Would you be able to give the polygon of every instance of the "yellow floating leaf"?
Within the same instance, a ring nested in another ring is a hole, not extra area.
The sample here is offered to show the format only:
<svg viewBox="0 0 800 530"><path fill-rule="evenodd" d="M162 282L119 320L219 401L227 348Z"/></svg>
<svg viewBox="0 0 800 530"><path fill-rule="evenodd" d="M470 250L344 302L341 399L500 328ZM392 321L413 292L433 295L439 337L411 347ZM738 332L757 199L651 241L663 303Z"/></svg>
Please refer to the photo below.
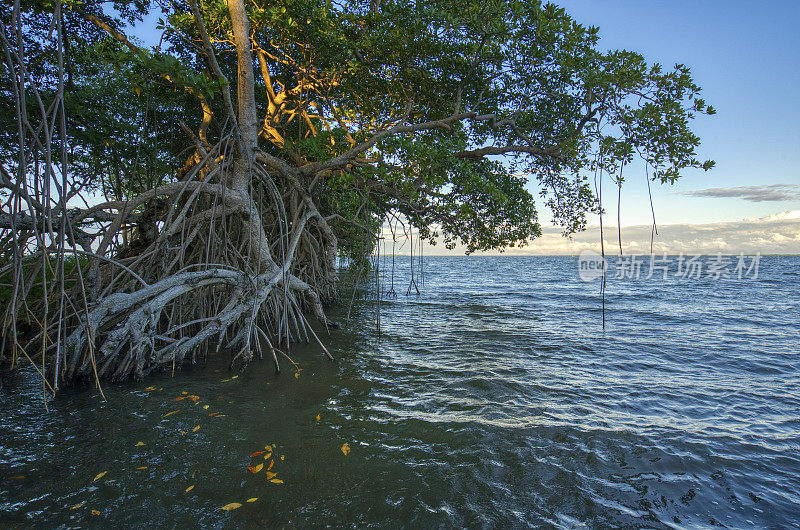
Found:
<svg viewBox="0 0 800 530"><path fill-rule="evenodd" d="M96 481L100 479L107 474L107 471L103 471L99 473L94 477L93 481Z"/></svg>
<svg viewBox="0 0 800 530"><path fill-rule="evenodd" d="M69 508L69 510L76 510L80 508L85 505L85 503L87 502L83 501Z"/></svg>
<svg viewBox="0 0 800 530"><path fill-rule="evenodd" d="M351 449L348 443L343 443L340 449L345 456L347 456L351 451Z"/></svg>
<svg viewBox="0 0 800 530"><path fill-rule="evenodd" d="M198 402L200 400L200 396L196 395L189 395L188 398L194 402Z"/></svg>
<svg viewBox="0 0 800 530"><path fill-rule="evenodd" d="M165 418L170 416L179 412L180 411L176 409L176 410L171 411L167 413L163 416Z"/></svg>
<svg viewBox="0 0 800 530"><path fill-rule="evenodd" d="M237 375L235 375L230 378L232 379L236 379L240 376Z"/></svg>
<svg viewBox="0 0 800 530"><path fill-rule="evenodd" d="M321 419L321 415L319 414L317 414L315 418L317 420L315 421L320 421Z"/></svg>
<svg viewBox="0 0 800 530"><path fill-rule="evenodd" d="M141 466L136 468L138 470L144 470L148 469L148 466Z"/></svg>
<svg viewBox="0 0 800 530"><path fill-rule="evenodd" d="M272 452L266 452L266 454L264 454L264 460L267 460L271 458L272 456Z"/></svg>
<svg viewBox="0 0 800 530"><path fill-rule="evenodd" d="M280 458L280 460L283 460L281 461L285 460L285 455L281 455Z"/></svg>
<svg viewBox="0 0 800 530"><path fill-rule="evenodd" d="M209 405L204 405L203 408L205 410L206 410L211 406Z"/></svg>
<svg viewBox="0 0 800 530"><path fill-rule="evenodd" d="M92 511L91 509L91 515L96 516L101 514L101 512L97 510L93 509Z"/></svg>
<svg viewBox="0 0 800 530"><path fill-rule="evenodd" d="M187 493L194 489L194 485L192 485L188 486L185 490L186 493L187 491Z"/></svg>
<svg viewBox="0 0 800 530"><path fill-rule="evenodd" d="M16 475L14 476L8 477L13 480L21 480L25 478L25 475Z"/></svg>
<svg viewBox="0 0 800 530"><path fill-rule="evenodd" d="M182 391L181 394L185 396L189 393L186 391Z"/></svg>
<svg viewBox="0 0 800 530"><path fill-rule="evenodd" d="M282 484L284 481L280 479L276 478L272 478L274 479L270 479L270 482L277 484Z"/></svg>
<svg viewBox="0 0 800 530"><path fill-rule="evenodd" d="M271 470L274 464L274 460L271 460L268 465L267 470Z"/></svg>
<svg viewBox="0 0 800 530"><path fill-rule="evenodd" d="M298 373L300 372L295 372L294 375L295 378L298 379L299 379L300 374Z"/></svg>
<svg viewBox="0 0 800 530"><path fill-rule="evenodd" d="M267 479L270 480L278 475L276 474L278 473L268 471L267 470L266 475Z"/></svg>
<svg viewBox="0 0 800 530"><path fill-rule="evenodd" d="M225 506L221 507L222 510L227 511L231 511L239 508L243 505L240 503L235 502L227 504Z"/></svg>
<svg viewBox="0 0 800 530"><path fill-rule="evenodd" d="M140 447L145 445L145 443L141 441L140 441L135 444L136 447Z"/></svg>
<svg viewBox="0 0 800 530"><path fill-rule="evenodd" d="M223 379L219 382L227 382L231 381L231 378L225 378L227 379Z"/></svg>
<svg viewBox="0 0 800 530"><path fill-rule="evenodd" d="M202 427L199 424L193 428L192 431L192 432L196 432Z"/></svg>
<svg viewBox="0 0 800 530"><path fill-rule="evenodd" d="M248 466L247 469L252 473L257 473L261 471L262 468L263 470L263 464L259 464L255 466Z"/></svg>
<svg viewBox="0 0 800 530"><path fill-rule="evenodd" d="M254 497L246 500L246 502L250 503L255 502L258 500L258 497Z"/></svg>
<svg viewBox="0 0 800 530"><path fill-rule="evenodd" d="M146 388L145 391L150 392L157 390L155 386L150 386Z"/></svg>

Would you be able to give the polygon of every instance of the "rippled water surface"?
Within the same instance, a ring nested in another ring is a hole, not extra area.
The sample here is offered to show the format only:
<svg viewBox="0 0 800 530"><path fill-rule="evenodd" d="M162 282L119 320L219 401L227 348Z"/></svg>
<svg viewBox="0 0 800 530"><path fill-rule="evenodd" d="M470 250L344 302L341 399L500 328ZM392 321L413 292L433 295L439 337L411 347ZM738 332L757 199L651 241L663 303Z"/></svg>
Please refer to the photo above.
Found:
<svg viewBox="0 0 800 530"><path fill-rule="evenodd" d="M325 340L337 361L327 363L316 346L293 346L291 354L301 369L297 378L284 358L282 375L275 376L270 362L256 362L233 380L223 358L137 383L105 387L107 402L101 403L95 390L70 390L43 409L40 382L27 372L13 377L0 392L0 523L21 526L237 526L583 527L791 527L800 525L800 258L764 257L756 280L609 280L606 305L607 329L602 330L598 284L579 281L574 257L431 257L425 259L423 295L406 297L409 259L397 258L395 285L401 296L381 302L381 338L375 334L376 303L356 300L347 330L334 331ZM259 463L271 464L279 484L246 469ZM274 444L271 460L249 455ZM219 509L230 501L244 504L230 513ZM344 322L347 301L332 316ZM340 449L345 442L352 450L346 457Z"/></svg>

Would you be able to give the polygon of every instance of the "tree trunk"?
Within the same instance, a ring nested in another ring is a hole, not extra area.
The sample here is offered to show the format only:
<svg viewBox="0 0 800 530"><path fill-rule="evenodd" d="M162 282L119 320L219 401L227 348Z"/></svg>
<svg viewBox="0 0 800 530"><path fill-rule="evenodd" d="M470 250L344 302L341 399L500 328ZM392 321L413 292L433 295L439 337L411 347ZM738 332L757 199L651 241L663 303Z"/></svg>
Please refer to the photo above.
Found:
<svg viewBox="0 0 800 530"><path fill-rule="evenodd" d="M237 119L238 137L237 145L238 151L234 167L233 189L240 191L245 191L249 185L254 153L257 147L258 125L255 103L253 62L250 50L250 32L249 21L243 0L228 0L228 6L231 17L237 51L238 73L237 85L238 105L238 115Z"/></svg>

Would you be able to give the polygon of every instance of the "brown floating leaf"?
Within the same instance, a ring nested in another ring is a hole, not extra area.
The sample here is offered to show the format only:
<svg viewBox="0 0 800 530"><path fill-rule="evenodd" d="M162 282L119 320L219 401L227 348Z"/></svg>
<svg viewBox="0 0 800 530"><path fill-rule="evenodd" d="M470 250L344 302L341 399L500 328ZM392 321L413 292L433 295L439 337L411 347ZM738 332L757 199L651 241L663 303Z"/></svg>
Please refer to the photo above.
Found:
<svg viewBox="0 0 800 530"><path fill-rule="evenodd" d="M176 409L176 410L171 411L167 413L163 416L165 418L172 415L180 411Z"/></svg>
<svg viewBox="0 0 800 530"><path fill-rule="evenodd" d="M107 474L107 471L103 471L99 473L94 477L93 481L96 481L100 479Z"/></svg>
<svg viewBox="0 0 800 530"><path fill-rule="evenodd" d="M252 458L254 458L260 456L266 452L264 451L256 451L250 454L251 459Z"/></svg>
<svg viewBox="0 0 800 530"><path fill-rule="evenodd" d="M273 452L269 451L264 454L264 460L267 460L271 458L272 457L272 453Z"/></svg>
<svg viewBox="0 0 800 530"><path fill-rule="evenodd" d="M196 432L202 427L199 424L193 428L192 431L192 432Z"/></svg>
<svg viewBox="0 0 800 530"><path fill-rule="evenodd" d="M254 497L246 500L246 502L250 503L255 502L258 500L258 497Z"/></svg>
<svg viewBox="0 0 800 530"><path fill-rule="evenodd" d="M271 470L274 464L274 460L271 460L268 465L267 470Z"/></svg>
<svg viewBox="0 0 800 530"><path fill-rule="evenodd" d="M186 431L184 430L179 430L179 432L181 435L185 435L186 433Z"/></svg>
<svg viewBox="0 0 800 530"><path fill-rule="evenodd" d="M259 464L255 466L248 466L247 469L252 473L256 473L260 472L263 467L263 464Z"/></svg>
<svg viewBox="0 0 800 530"><path fill-rule="evenodd" d="M282 484L284 481L280 479L276 478L272 478L274 479L270 479L270 482L277 484Z"/></svg>
<svg viewBox="0 0 800 530"><path fill-rule="evenodd" d="M8 477L13 480L21 480L27 477L24 475L15 475L15 476Z"/></svg>
<svg viewBox="0 0 800 530"><path fill-rule="evenodd" d="M321 419L321 415L319 414L317 414L315 418L317 420L315 421L320 421Z"/></svg>
<svg viewBox="0 0 800 530"><path fill-rule="evenodd" d="M192 485L188 486L185 490L186 493L187 491L187 493L194 489L194 485Z"/></svg>
<svg viewBox="0 0 800 530"><path fill-rule="evenodd" d="M85 505L86 501L83 501L70 507L69 510L76 510L80 508Z"/></svg>
<svg viewBox="0 0 800 530"><path fill-rule="evenodd" d="M270 480L278 475L276 473L268 471L266 473L266 477L269 481Z"/></svg>
<svg viewBox="0 0 800 530"><path fill-rule="evenodd" d="M186 399L186 396L180 396L175 398L174 397L173 401L178 402L183 400Z"/></svg>
<svg viewBox="0 0 800 530"><path fill-rule="evenodd" d="M135 444L135 447L140 447L145 445L145 443L141 441L140 441Z"/></svg>
<svg viewBox="0 0 800 530"><path fill-rule="evenodd" d="M97 510L93 509L91 511L91 515L96 516L101 514L101 512Z"/></svg>
<svg viewBox="0 0 800 530"><path fill-rule="evenodd" d="M198 402L200 400L200 396L196 395L189 395L188 398L194 402Z"/></svg>
<svg viewBox="0 0 800 530"><path fill-rule="evenodd" d="M226 511L231 511L239 508L243 505L241 503L233 502L226 505L220 508L223 510Z"/></svg>
<svg viewBox="0 0 800 530"><path fill-rule="evenodd" d="M345 456L347 456L351 451L351 449L348 443L343 443L340 449Z"/></svg>
<svg viewBox="0 0 800 530"><path fill-rule="evenodd" d="M148 466L141 466L136 468L138 470L144 470L148 469Z"/></svg>

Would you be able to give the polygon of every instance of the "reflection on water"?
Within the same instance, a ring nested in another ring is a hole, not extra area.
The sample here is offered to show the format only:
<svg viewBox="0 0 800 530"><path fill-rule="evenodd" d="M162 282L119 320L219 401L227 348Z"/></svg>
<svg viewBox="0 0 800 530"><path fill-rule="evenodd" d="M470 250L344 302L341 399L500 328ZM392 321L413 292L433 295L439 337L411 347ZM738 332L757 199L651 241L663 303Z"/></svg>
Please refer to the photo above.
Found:
<svg viewBox="0 0 800 530"><path fill-rule="evenodd" d="M349 331L336 331L326 340L338 361L328 362L313 344L291 350L302 369L296 379L289 370L275 378L269 362L254 363L234 380L222 358L169 375L104 389L109 400L102 404L94 391L68 391L43 411L40 384L29 373L15 376L0 394L0 522L24 526L191 525L216 526L559 526L704 527L792 526L800 522L800 372L797 347L800 281L800 260L795 257L764 257L758 281L610 281L607 296L607 330L601 330L597 285L578 281L575 258L508 257L486 258L426 258L424 294L382 301L382 338L374 336L375 305L356 301ZM408 260L398 257L395 285L406 291ZM246 467L272 461L278 484ZM272 459L249 455L270 445ZM219 508L232 501L244 505L227 513ZM346 457L340 447L345 442L352 448ZM346 307L333 317L344 319Z"/></svg>

